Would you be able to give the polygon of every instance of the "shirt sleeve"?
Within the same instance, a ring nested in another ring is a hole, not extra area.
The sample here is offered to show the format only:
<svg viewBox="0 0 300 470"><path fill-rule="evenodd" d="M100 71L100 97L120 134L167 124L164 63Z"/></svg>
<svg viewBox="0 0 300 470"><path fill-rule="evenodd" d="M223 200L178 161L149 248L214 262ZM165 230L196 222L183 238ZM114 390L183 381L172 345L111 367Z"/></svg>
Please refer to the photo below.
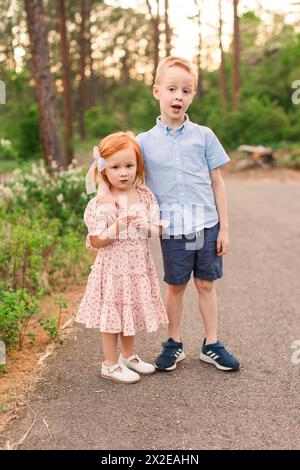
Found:
<svg viewBox="0 0 300 470"><path fill-rule="evenodd" d="M101 204L98 204L96 199L94 197L88 204L85 211L84 216L84 220L86 227L87 225L88 233L86 239L86 248L97 251L98 250L91 245L90 236L99 236L107 227L107 220L105 212L101 207Z"/></svg>
<svg viewBox="0 0 300 470"><path fill-rule="evenodd" d="M206 138L205 155L207 162L209 171L221 166L229 162L230 159L223 147L214 133L211 129L207 128Z"/></svg>

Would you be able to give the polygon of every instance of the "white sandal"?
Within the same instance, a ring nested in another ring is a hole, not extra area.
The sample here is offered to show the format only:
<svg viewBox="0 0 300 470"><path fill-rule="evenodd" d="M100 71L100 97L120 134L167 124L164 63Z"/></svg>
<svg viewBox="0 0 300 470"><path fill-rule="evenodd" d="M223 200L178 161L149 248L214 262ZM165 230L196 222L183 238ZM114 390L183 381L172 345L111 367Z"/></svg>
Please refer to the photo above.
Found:
<svg viewBox="0 0 300 470"><path fill-rule="evenodd" d="M149 375L154 373L155 372L155 368L153 364L147 363L141 360L137 354L135 354L127 358L124 358L121 354L119 358L119 363L136 372L139 374L144 375ZM135 359L139 362L133 362L134 360Z"/></svg>
<svg viewBox="0 0 300 470"><path fill-rule="evenodd" d="M134 372L125 366L127 365L123 364L117 363L111 366L107 366L103 363L102 362L101 371L101 375L103 378L112 380L121 383L135 383L139 381L140 379L140 375L135 372ZM116 370L120 367L121 371Z"/></svg>

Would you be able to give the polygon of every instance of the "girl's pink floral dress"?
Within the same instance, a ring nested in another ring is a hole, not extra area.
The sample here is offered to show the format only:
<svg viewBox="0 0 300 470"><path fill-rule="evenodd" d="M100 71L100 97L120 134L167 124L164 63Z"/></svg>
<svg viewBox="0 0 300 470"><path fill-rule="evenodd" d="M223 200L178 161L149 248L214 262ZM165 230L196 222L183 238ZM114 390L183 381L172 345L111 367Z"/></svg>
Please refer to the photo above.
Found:
<svg viewBox="0 0 300 470"><path fill-rule="evenodd" d="M137 232L134 227L130 227L127 232L127 239L122 239L122 231L119 237L104 247L99 249L88 279L87 287L76 317L76 321L84 324L89 328L99 328L101 332L114 333L122 333L127 336L135 335L137 330L144 330L148 332L156 331L159 324L168 323L166 312L161 296L157 274L151 253L148 239L137 237ZM164 225L164 221L159 220L159 208L153 193L144 185L137 187L141 203L132 204L127 208L128 214L133 213L147 217L148 221L155 224ZM93 249L88 238L92 235L99 235L108 225L108 213L102 210L101 206L94 197L87 205L84 215L84 220L88 228L87 247ZM125 209L120 207L120 215Z"/></svg>

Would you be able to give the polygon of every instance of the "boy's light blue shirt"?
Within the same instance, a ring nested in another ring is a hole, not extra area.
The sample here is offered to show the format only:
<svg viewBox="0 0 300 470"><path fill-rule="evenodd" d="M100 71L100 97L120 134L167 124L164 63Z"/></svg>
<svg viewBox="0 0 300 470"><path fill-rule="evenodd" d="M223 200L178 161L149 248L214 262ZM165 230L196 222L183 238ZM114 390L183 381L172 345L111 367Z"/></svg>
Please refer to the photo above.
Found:
<svg viewBox="0 0 300 470"><path fill-rule="evenodd" d="M218 215L209 171L221 166L230 161L230 159L212 130L207 127L198 125L190 121L186 114L183 126L174 130L163 124L158 116L156 125L148 131L138 135L137 139L143 155L145 167L146 184L155 195L160 206L161 217L168 220L170 224L166 232L169 235L191 234L199 231L206 227L211 227L218 223Z"/></svg>

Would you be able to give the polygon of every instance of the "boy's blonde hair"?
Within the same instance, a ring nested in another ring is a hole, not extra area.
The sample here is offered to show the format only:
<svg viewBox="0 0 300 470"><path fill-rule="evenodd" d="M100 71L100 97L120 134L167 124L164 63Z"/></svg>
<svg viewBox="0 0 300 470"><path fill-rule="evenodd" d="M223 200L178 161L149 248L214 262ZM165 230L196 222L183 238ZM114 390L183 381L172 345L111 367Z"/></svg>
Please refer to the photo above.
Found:
<svg viewBox="0 0 300 470"><path fill-rule="evenodd" d="M185 59L180 57L173 56L169 56L160 61L159 63L156 71L155 82L154 82L156 85L159 84L166 69L174 66L181 67L185 70L189 72L193 77L195 82L195 84L194 88L196 89L197 83L197 76L196 72L192 63Z"/></svg>

